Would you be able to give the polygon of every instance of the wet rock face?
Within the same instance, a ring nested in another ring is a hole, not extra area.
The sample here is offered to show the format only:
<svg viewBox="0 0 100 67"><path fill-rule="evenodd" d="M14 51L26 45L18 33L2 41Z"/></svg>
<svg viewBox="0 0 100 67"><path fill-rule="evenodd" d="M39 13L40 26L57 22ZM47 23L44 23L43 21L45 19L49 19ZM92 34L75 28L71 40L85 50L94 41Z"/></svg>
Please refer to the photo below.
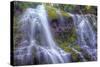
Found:
<svg viewBox="0 0 100 67"><path fill-rule="evenodd" d="M64 38L62 39L67 38L69 37L66 37L66 34L70 34L68 33L73 34L74 25L73 20L71 17L63 17L63 21L60 21L59 18L57 19L52 20L50 23L52 32L54 33L54 35L58 37L58 36L62 36L63 34ZM64 34L65 34L65 35L64 36Z"/></svg>

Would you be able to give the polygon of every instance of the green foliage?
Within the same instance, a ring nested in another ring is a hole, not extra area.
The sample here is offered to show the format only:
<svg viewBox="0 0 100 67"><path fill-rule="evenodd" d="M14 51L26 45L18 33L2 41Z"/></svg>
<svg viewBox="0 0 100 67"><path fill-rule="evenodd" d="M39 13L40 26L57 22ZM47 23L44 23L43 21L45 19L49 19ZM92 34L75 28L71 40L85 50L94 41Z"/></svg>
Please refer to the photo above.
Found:
<svg viewBox="0 0 100 67"><path fill-rule="evenodd" d="M73 44L76 39L76 36L74 34L71 38L70 36L69 39L71 41L62 41L62 39L58 39L57 37L56 41L59 45L59 47L60 47L65 51L71 53L72 57L72 61L79 62L80 61L79 56L76 52L72 50L72 48L77 49L75 50L81 51L81 49L79 45L75 44Z"/></svg>
<svg viewBox="0 0 100 67"><path fill-rule="evenodd" d="M63 50L64 48L64 51L71 53L72 59L72 61L81 61L78 59L78 55L74 50L73 52L72 47L70 47L66 46L65 42L64 44L61 44L60 46ZM75 47L77 47L79 49L76 45Z"/></svg>
<svg viewBox="0 0 100 67"><path fill-rule="evenodd" d="M65 10L63 11L70 12L74 11L75 7L75 5L69 5L71 4L66 5L67 4L63 5L65 7L63 9Z"/></svg>
<svg viewBox="0 0 100 67"><path fill-rule="evenodd" d="M41 3L37 3L27 2L22 2L18 1L20 2L14 2L15 7L17 7L24 10L24 9L29 8L37 8L35 7Z"/></svg>
<svg viewBox="0 0 100 67"><path fill-rule="evenodd" d="M71 43L75 42L77 38L76 32L74 28L73 29L71 33L70 32L69 39L67 41Z"/></svg>
<svg viewBox="0 0 100 67"><path fill-rule="evenodd" d="M74 33L76 33L74 27L73 27L72 31L71 29L69 33L65 34L66 35L68 36L68 39L65 38L64 42L61 38L56 38L56 42L59 44L59 48L60 47L65 51L71 53L72 57L72 61L77 62L79 62L80 61L79 56L79 54L78 54L74 51L71 49L73 48L80 52L81 50L80 46L76 44L73 43L76 41L77 37L78 36Z"/></svg>
<svg viewBox="0 0 100 67"><path fill-rule="evenodd" d="M50 6L45 6L49 17L51 19L57 19L56 9L54 7Z"/></svg>
<svg viewBox="0 0 100 67"><path fill-rule="evenodd" d="M55 4L54 6L57 8L59 8L65 12L78 13L80 13L80 11L85 14L90 13L88 14L93 14L97 15L97 7L96 6L84 5L77 5L65 4Z"/></svg>
<svg viewBox="0 0 100 67"><path fill-rule="evenodd" d="M61 11L62 16L67 17L67 18L71 17L68 12Z"/></svg>
<svg viewBox="0 0 100 67"><path fill-rule="evenodd" d="M82 12L88 14L86 13L90 14L94 14L97 15L97 7L93 6L86 5L86 6L81 7L81 10Z"/></svg>
<svg viewBox="0 0 100 67"><path fill-rule="evenodd" d="M46 5L45 6L45 7L47 11L49 18L53 20L53 19L57 19L58 18L57 11L56 13L57 8L54 7L49 5L50 6ZM68 13L61 10L61 12L62 16L66 17L70 17L70 15Z"/></svg>
<svg viewBox="0 0 100 67"><path fill-rule="evenodd" d="M26 2L17 1L15 2L14 3L14 14L18 16L18 15L22 14L27 8L36 8L37 5L42 4L40 3ZM19 11L19 14L18 13Z"/></svg>

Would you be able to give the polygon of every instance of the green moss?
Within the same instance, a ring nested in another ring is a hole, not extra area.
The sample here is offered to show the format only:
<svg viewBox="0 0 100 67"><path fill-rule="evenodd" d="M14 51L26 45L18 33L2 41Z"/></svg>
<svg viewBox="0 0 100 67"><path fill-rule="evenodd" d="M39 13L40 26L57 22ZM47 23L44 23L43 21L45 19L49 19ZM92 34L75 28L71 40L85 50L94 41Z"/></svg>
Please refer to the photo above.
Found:
<svg viewBox="0 0 100 67"><path fill-rule="evenodd" d="M64 46L60 46L64 49L64 51L71 53L72 57L72 61L81 61L78 59L78 55L74 50L73 52L72 48Z"/></svg>
<svg viewBox="0 0 100 67"><path fill-rule="evenodd" d="M51 19L57 19L56 9L54 7L50 6L45 6L46 9L49 17Z"/></svg>
<svg viewBox="0 0 100 67"><path fill-rule="evenodd" d="M72 42L64 41L63 41L60 39L56 39L56 41L59 45L59 47L60 47L65 51L71 53L72 57L72 61L76 62L80 61L80 60L77 53L71 49L73 48L79 51L81 51L81 50L80 46L76 44L72 44ZM72 37L72 41L73 39L75 37ZM69 37L69 39L70 39L70 38ZM75 39L74 40L75 42Z"/></svg>
<svg viewBox="0 0 100 67"><path fill-rule="evenodd" d="M62 11L61 10L62 16L63 16L68 18L72 16L69 15L69 13Z"/></svg>
<svg viewBox="0 0 100 67"><path fill-rule="evenodd" d="M58 17L56 10L58 9L52 6L45 5L45 7L47 11L48 15L51 20L59 18ZM67 12L61 11L62 16L66 17L70 17L70 16Z"/></svg>
<svg viewBox="0 0 100 67"><path fill-rule="evenodd" d="M81 49L79 45L76 45L72 47L79 51L81 51Z"/></svg>

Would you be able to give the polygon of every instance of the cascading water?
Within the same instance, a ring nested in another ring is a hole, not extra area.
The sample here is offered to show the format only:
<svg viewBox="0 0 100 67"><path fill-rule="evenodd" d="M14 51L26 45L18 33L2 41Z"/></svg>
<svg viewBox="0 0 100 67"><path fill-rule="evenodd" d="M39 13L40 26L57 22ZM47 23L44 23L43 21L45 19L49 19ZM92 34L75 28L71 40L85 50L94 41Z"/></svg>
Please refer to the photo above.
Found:
<svg viewBox="0 0 100 67"><path fill-rule="evenodd" d="M60 49L54 41L50 30L50 28L49 23L47 19L48 15L47 17L46 11L43 5L38 5L38 7L36 9L30 8L27 9L22 17L21 22L21 30L23 33L23 38L19 46L19 47L16 48L14 54L14 60L16 63L14 64L18 65L17 64L21 65L30 64L44 64L48 63L46 64L57 63L63 63L70 62L71 55L69 54L71 53L68 53L64 52L61 48Z"/></svg>
<svg viewBox="0 0 100 67"><path fill-rule="evenodd" d="M93 28L94 28L92 24L96 24L96 21L94 20L93 22L93 18L94 19L96 19L90 16L92 15L80 15L76 14L74 15L70 14L72 17L74 22L75 28L76 26L76 31L78 39L78 41L77 39L78 43L83 51L82 54L88 53L86 54L90 55L91 60L97 60L97 50L96 45L97 47L96 40L97 42L96 37L96 31L93 30ZM91 20L89 19L90 17L91 19Z"/></svg>

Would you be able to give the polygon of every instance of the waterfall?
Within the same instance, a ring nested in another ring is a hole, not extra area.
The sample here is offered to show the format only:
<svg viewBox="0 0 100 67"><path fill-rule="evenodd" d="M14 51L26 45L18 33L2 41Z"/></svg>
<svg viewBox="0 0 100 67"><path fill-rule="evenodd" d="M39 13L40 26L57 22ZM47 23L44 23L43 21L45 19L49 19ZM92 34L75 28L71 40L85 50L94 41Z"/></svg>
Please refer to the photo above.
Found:
<svg viewBox="0 0 100 67"><path fill-rule="evenodd" d="M93 24L96 24L95 18L93 17L90 16L92 15L83 15L73 14L75 15L71 14L70 15L72 16L74 23L74 24L76 28L77 37L78 39L77 38L78 43L83 51L82 54L85 54L86 53L90 56L91 60L96 60L97 58L97 50L96 45L97 47L96 40L97 42L96 37L96 31L92 28L94 28Z"/></svg>
<svg viewBox="0 0 100 67"><path fill-rule="evenodd" d="M67 53L59 47L58 47L56 42L55 42L51 33L50 28L49 22L47 18L48 16L45 9L44 5L38 5L37 8L33 9L34 8L28 8L24 13L22 17L20 22L21 24L21 30L23 33L23 37L20 44L19 45L15 50L14 55L14 57L15 65L19 65L32 64L44 64L59 63L65 63L70 62L71 58L70 60L71 56L70 53Z"/></svg>
<svg viewBox="0 0 100 67"><path fill-rule="evenodd" d="M21 25L20 30L22 33L23 34L20 42L14 51L14 64L17 65L40 64L52 64L61 63L74 62L73 58L73 54L72 54L74 51L76 55L77 53L78 59L78 61L88 61L86 57L87 56L89 56L89 59L93 60L97 60L97 38L96 27L97 23L96 18L94 15L88 14L84 15L78 14L68 14L72 17L70 19L62 15L62 12L59 7L59 9L55 9L57 16L58 16L57 19L56 18L59 27L58 27L61 31L60 33L64 32L65 30L68 31L69 32L66 35L67 36L69 36L68 38L67 38L63 36L61 38L69 39L69 37L71 36L67 35L70 32L69 31L73 31L72 29L75 27L77 38L75 41L75 44L77 44L81 50L78 51L76 47L76 50L72 45L77 46L72 43L68 43L68 47L67 45L64 49L68 49L66 47L71 48L69 49L73 52L72 53L69 51L70 52L66 52L61 48L58 45L55 41L52 34L50 26L50 21L48 21L48 15L43 4L41 5L39 5L35 8L27 8L21 17L20 20L19 24ZM73 21L70 20L74 19L73 20ZM53 4L52 5L53 7ZM77 60L77 57L76 58Z"/></svg>

